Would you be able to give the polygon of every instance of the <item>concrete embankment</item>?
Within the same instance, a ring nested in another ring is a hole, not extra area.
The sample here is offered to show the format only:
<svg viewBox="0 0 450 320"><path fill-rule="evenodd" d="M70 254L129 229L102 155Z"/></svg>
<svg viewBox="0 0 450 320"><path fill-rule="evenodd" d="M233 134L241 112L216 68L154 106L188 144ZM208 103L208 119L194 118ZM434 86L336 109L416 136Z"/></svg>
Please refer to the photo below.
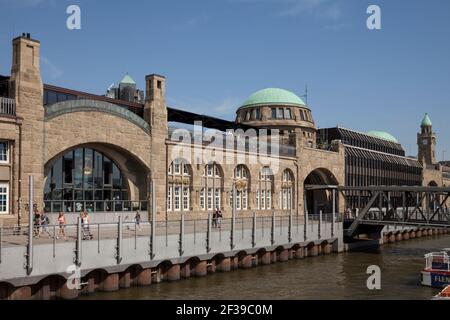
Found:
<svg viewBox="0 0 450 320"><path fill-rule="evenodd" d="M302 259L339 252L338 239L331 243L325 240L321 243L296 244L289 248L282 246L270 251L261 249L254 253L249 253L242 251L233 256L217 255L211 259L205 260L194 257L181 264L173 264L168 261L163 262L154 268L143 268L137 265L130 267L123 272L109 273L100 269L92 271L80 279L81 289L70 289L70 281L60 276L50 276L33 285L14 287L5 283L0 284L0 299L23 300L76 299L81 295L92 294L96 292L109 292L136 286L142 287L165 281L171 282L196 277L203 277L216 272L228 272L239 269L248 269L259 266L288 261L294 259Z"/></svg>
<svg viewBox="0 0 450 320"><path fill-rule="evenodd" d="M427 237L450 234L450 230L446 229L430 228L400 228L386 227L382 230L380 239L361 239L351 243L347 243L343 246L345 251L360 250L369 247L371 247L403 241L420 238Z"/></svg>

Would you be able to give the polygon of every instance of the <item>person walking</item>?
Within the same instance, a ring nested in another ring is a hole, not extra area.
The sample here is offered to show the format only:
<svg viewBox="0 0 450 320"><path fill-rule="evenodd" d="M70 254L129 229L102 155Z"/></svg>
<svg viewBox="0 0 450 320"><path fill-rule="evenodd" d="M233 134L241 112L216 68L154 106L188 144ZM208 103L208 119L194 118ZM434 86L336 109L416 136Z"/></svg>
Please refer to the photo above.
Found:
<svg viewBox="0 0 450 320"><path fill-rule="evenodd" d="M212 218L212 226L213 228L217 228L217 211L218 210L214 211Z"/></svg>
<svg viewBox="0 0 450 320"><path fill-rule="evenodd" d="M34 208L34 222L33 220L34 226L34 236L35 238L39 238L41 233L41 222L42 224L41 216L37 208Z"/></svg>
<svg viewBox="0 0 450 320"><path fill-rule="evenodd" d="M86 210L84 211L86 212L82 213L83 237L84 240L89 240L93 239L93 236L90 231L90 218Z"/></svg>
<svg viewBox="0 0 450 320"><path fill-rule="evenodd" d="M135 228L140 231L141 231L141 227L140 225L141 221L141 217L140 212L139 210L136 211L135 220Z"/></svg>
<svg viewBox="0 0 450 320"><path fill-rule="evenodd" d="M63 212L60 212L58 217L59 231L58 236L55 238L58 239L61 237L59 236L63 236L65 241L67 241L66 233L65 232L66 222L65 217Z"/></svg>
<svg viewBox="0 0 450 320"><path fill-rule="evenodd" d="M216 227L221 228L222 217L223 217L221 210L220 211L219 207L216 207L216 213L215 211L216 217Z"/></svg>
<svg viewBox="0 0 450 320"><path fill-rule="evenodd" d="M53 237L51 233L49 231L50 220L49 218L45 212L43 212L41 216L41 221L42 231L44 232L51 238Z"/></svg>

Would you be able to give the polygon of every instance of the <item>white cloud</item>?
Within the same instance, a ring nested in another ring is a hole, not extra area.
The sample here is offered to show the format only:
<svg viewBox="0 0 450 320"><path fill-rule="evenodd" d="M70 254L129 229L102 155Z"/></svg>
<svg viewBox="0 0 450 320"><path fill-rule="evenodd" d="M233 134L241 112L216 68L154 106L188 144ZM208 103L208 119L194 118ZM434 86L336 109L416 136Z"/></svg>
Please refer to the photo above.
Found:
<svg viewBox="0 0 450 320"><path fill-rule="evenodd" d="M170 106L183 110L188 110L195 113L202 114L206 114L215 117L219 117L234 118L237 109L242 101L234 97L227 97L223 99L218 102L213 102L205 100L199 99L183 98L179 99L171 97L167 97L166 99Z"/></svg>
<svg viewBox="0 0 450 320"><path fill-rule="evenodd" d="M42 70L44 74L48 74L48 76L52 79L56 79L62 76L64 72L52 63L49 59L44 56L41 55L41 60L43 64L42 67L43 70Z"/></svg>
<svg viewBox="0 0 450 320"><path fill-rule="evenodd" d="M276 16L285 17L291 17L303 15L311 15L317 18L326 19L336 21L340 19L342 15L342 0L229 0L232 2L237 2L259 4L269 4L277 6L279 10L274 12Z"/></svg>
<svg viewBox="0 0 450 320"><path fill-rule="evenodd" d="M26 7L33 7L38 6L42 4L55 4L55 1L53 0L0 0L0 4L12 4L17 6Z"/></svg>
<svg viewBox="0 0 450 320"><path fill-rule="evenodd" d="M279 16L296 16L305 14L312 15L319 18L328 19L335 21L337 21L342 15L341 3L339 1L331 2L331 0L285 0L287 8L283 10L278 13Z"/></svg>
<svg viewBox="0 0 450 320"><path fill-rule="evenodd" d="M234 114L238 106L239 102L234 98L228 97L230 98L226 98L214 108L215 113L221 115L227 115Z"/></svg>
<svg viewBox="0 0 450 320"><path fill-rule="evenodd" d="M176 31L183 31L193 29L199 26L206 24L211 20L211 16L206 14L202 14L200 15L180 20L179 22L172 25L172 29Z"/></svg>

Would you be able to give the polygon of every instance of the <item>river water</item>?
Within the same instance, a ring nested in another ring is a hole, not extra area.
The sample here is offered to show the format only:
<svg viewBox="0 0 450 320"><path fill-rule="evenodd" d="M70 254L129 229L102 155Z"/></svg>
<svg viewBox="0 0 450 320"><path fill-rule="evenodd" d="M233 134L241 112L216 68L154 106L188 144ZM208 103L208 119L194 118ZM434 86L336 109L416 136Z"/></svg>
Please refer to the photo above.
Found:
<svg viewBox="0 0 450 320"><path fill-rule="evenodd" d="M211 274L203 278L193 278L172 283L166 282L145 287L125 289L111 293L98 293L80 298L85 299L216 299L333 299L429 299L440 291L436 289L420 286L420 272L424 266L424 254L450 247L450 236L435 236L427 238L414 239L358 252L352 252L315 257L258 267L247 270L240 269L232 272ZM368 276L366 270L369 265L378 265L381 269L381 290L368 290L366 284Z"/></svg>

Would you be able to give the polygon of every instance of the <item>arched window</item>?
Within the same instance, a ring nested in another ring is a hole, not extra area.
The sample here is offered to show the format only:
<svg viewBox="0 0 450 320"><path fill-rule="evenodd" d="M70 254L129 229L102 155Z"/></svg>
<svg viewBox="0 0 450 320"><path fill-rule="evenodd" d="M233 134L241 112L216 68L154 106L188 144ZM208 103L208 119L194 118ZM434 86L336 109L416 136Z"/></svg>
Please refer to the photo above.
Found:
<svg viewBox="0 0 450 320"><path fill-rule="evenodd" d="M85 210L96 211L113 211L132 210L124 207L124 201L129 199L129 197L126 180L118 166L109 158L99 151L89 148L79 148L68 152L54 162L47 174L44 192L45 208L46 212L80 212Z"/></svg>
<svg viewBox="0 0 450 320"><path fill-rule="evenodd" d="M268 167L263 167L260 172L258 189L256 193L256 204L258 210L271 210L273 206L272 207L273 183L273 174L272 170Z"/></svg>
<svg viewBox="0 0 450 320"><path fill-rule="evenodd" d="M284 210L288 210L293 209L293 199L294 181L294 177L292 173L289 169L287 169L283 172L282 177L282 182L280 196L280 209Z"/></svg>
<svg viewBox="0 0 450 320"><path fill-rule="evenodd" d="M167 202L167 211L190 211L190 192L192 181L192 172L190 164L186 160L182 159L177 159L169 165L168 171Z"/></svg>
<svg viewBox="0 0 450 320"><path fill-rule="evenodd" d="M200 202L199 202L201 210L213 210L216 208L221 208L222 190L223 192L223 176L222 171L219 165L214 162L206 165L203 173L202 182L202 186L200 192Z"/></svg>
<svg viewBox="0 0 450 320"><path fill-rule="evenodd" d="M234 174L234 178L236 190L236 210L248 210L248 197L250 186L250 175L248 169L243 165L238 165L235 169ZM231 192L230 203L231 207L233 207L233 192Z"/></svg>

